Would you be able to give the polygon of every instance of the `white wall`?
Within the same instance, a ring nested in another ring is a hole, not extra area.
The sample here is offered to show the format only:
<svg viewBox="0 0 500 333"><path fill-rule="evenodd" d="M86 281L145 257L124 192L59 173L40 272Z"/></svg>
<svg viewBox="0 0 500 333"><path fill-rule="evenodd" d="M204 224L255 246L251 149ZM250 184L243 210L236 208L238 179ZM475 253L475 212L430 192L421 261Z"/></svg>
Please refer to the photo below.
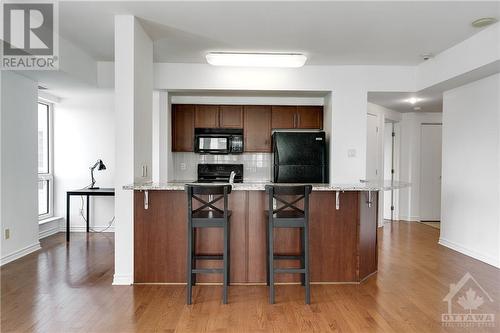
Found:
<svg viewBox="0 0 500 333"><path fill-rule="evenodd" d="M14 260L28 253L35 251L40 248L38 240L38 214L37 167L37 83L18 74L8 71L0 71L1 93L0 128L1 163L0 174L0 212L1 222L1 264ZM4 233L6 228L10 229L10 239L4 240Z"/></svg>
<svg viewBox="0 0 500 333"><path fill-rule="evenodd" d="M66 217L66 190L82 188L90 184L90 168L98 159L102 159L107 169L100 171L94 170L97 187L114 187L115 160L114 131L114 91L102 89L81 89L62 99L59 103L55 103L53 111L54 143L54 216ZM101 230L106 227L114 215L114 197L91 197L90 202L91 227L95 230ZM71 200L71 231L85 231L85 223L80 214L81 198L73 196ZM106 231L114 231L113 226ZM65 230L66 224L60 226Z"/></svg>
<svg viewBox="0 0 500 333"><path fill-rule="evenodd" d="M500 268L500 140L500 74L491 76L444 93L443 108L443 144L442 215L440 244L441 244Z"/></svg>

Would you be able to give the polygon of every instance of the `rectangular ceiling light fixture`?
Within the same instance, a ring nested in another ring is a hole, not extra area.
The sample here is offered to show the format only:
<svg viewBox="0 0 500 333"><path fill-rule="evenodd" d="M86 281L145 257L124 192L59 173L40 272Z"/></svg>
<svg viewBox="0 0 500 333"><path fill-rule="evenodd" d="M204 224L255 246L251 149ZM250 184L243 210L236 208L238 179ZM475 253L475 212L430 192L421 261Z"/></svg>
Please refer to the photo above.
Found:
<svg viewBox="0 0 500 333"><path fill-rule="evenodd" d="M209 64L216 66L252 67L284 67L295 68L302 67L305 63L307 59L306 55L295 53L245 53L223 52L211 52L206 55L206 59Z"/></svg>

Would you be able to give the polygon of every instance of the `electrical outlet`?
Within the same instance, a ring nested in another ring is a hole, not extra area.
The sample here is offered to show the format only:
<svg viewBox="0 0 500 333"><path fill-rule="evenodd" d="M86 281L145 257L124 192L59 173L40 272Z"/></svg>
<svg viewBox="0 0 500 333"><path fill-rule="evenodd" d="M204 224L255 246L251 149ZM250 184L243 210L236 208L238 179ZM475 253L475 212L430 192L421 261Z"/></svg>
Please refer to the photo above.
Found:
<svg viewBox="0 0 500 333"><path fill-rule="evenodd" d="M142 165L142 177L147 177L148 172L147 165Z"/></svg>
<svg viewBox="0 0 500 333"><path fill-rule="evenodd" d="M356 149L348 149L348 152L347 153L349 158L352 158L356 157L356 153L357 153Z"/></svg>
<svg viewBox="0 0 500 333"><path fill-rule="evenodd" d="M180 169L182 170L186 170L186 163L180 163Z"/></svg>
<svg viewBox="0 0 500 333"><path fill-rule="evenodd" d="M10 238L10 229L5 229L4 233L4 237L6 240Z"/></svg>

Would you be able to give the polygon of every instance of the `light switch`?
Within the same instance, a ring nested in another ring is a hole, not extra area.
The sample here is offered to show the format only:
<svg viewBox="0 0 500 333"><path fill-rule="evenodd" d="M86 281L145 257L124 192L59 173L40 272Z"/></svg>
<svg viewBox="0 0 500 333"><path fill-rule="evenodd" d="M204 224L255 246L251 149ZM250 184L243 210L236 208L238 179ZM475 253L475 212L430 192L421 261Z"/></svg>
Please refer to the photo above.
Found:
<svg viewBox="0 0 500 333"><path fill-rule="evenodd" d="M348 156L349 158L353 158L356 157L356 153L357 153L356 149L348 149Z"/></svg>

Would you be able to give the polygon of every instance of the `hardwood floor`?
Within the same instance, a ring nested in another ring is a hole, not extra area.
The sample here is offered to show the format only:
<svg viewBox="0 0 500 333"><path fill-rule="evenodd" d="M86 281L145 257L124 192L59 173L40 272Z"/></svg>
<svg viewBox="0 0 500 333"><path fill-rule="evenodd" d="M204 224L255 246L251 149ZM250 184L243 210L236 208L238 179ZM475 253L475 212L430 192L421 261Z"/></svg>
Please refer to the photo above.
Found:
<svg viewBox="0 0 500 333"><path fill-rule="evenodd" d="M42 240L42 250L1 267L1 332L248 332L329 332L459 332L500 331L500 270L438 245L439 230L419 223L395 222L392 229L389 224L379 230L379 272L360 285L313 285L312 290L312 304L308 306L303 304L303 288L296 285L277 286L276 305L267 304L267 290L265 286L231 286L228 306L221 304L221 288L217 286L195 286L193 296L194 306L185 306L185 286L146 285L124 286L112 286L113 262L113 234L73 234L70 246L66 247L63 233ZM457 283L466 272L470 272L494 301L483 298L484 304L472 312L495 313L494 328L465 328L445 327L441 326L441 313L447 312L447 306L443 299L448 292L450 283Z"/></svg>

